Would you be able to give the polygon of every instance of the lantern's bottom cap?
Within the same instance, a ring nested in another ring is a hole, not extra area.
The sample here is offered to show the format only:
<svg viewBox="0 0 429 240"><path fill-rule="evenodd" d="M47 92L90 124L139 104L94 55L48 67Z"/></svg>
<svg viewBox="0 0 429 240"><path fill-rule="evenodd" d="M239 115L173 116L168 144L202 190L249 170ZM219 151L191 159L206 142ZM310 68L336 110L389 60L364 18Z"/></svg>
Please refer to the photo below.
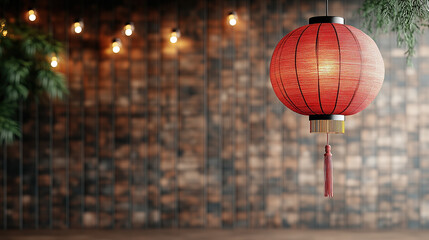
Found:
<svg viewBox="0 0 429 240"><path fill-rule="evenodd" d="M313 133L325 133L342 134L345 132L344 115L311 115L310 118L310 132Z"/></svg>

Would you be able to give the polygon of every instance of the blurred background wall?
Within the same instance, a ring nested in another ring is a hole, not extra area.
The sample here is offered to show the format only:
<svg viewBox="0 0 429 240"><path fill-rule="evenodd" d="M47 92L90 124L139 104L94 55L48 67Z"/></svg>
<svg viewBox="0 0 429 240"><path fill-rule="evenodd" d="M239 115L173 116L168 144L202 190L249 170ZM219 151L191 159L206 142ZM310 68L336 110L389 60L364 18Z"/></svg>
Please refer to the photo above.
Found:
<svg viewBox="0 0 429 240"><path fill-rule="evenodd" d="M13 1L3 6L7 16L25 19L25 13L31 5L38 10L38 20L32 24L64 41L65 52L59 57L58 70L66 75L70 90L69 97L64 101L43 101L22 106L21 119L23 137L12 145L2 147L0 157L0 226L6 229L23 228L164 228L175 227L238 228L429 228L429 34L423 36L413 67L407 67L402 49L397 48L394 34L385 34L375 38L385 60L386 76L382 90L373 104L361 113L347 118L345 135L332 136L334 167L334 199L323 198L323 155L326 136L310 134L308 118L291 112L278 101L269 82L269 64L272 51L281 37L298 27L307 24L310 16L325 14L324 0L229 0L144 1L132 0L104 1L71 1L35 0L31 1ZM361 27L357 10L363 1L330 0L329 14L346 17L346 24ZM85 22L83 35L71 33L71 25L79 16ZM122 35L122 28L127 21L135 22L135 32L130 38ZM238 24L233 27L227 25L226 16L232 9L238 13ZM112 54L111 43L113 37L121 38L123 46L119 54ZM180 27L181 37L175 45L169 42L170 29Z"/></svg>

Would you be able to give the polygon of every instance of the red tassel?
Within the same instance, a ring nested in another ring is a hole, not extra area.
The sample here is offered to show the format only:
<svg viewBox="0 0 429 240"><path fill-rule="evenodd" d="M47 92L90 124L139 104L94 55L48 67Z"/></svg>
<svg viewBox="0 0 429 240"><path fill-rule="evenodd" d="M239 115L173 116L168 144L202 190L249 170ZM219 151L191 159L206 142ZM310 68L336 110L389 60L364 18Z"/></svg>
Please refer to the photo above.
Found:
<svg viewBox="0 0 429 240"><path fill-rule="evenodd" d="M333 177L332 160L331 147L330 145L326 145L325 148L324 160L325 180L325 197L333 198Z"/></svg>

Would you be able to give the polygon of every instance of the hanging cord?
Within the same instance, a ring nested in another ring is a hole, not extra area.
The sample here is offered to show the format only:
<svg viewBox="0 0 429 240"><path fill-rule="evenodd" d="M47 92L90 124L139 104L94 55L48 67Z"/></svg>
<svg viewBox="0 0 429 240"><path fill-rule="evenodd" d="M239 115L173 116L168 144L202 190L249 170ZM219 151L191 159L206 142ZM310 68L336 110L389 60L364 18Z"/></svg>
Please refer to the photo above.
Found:
<svg viewBox="0 0 429 240"><path fill-rule="evenodd" d="M326 16L328 16L328 0L324 1L326 2ZM429 1L429 0L428 0L428 1Z"/></svg>

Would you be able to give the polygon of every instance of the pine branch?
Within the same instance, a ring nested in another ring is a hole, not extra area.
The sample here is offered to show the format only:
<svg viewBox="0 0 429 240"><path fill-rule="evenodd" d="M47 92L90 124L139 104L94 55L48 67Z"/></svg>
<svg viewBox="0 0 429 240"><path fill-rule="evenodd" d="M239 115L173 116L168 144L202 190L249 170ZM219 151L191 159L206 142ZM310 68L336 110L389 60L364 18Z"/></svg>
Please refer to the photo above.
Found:
<svg viewBox="0 0 429 240"><path fill-rule="evenodd" d="M361 16L363 17L363 25L370 34L375 35L381 33L385 33L389 31L396 33L397 46L406 48L405 54L407 59L407 63L411 64L412 57L417 53L415 49L418 42L417 39L428 25L429 21L429 12L427 0L364 0L363 4L359 11Z"/></svg>

